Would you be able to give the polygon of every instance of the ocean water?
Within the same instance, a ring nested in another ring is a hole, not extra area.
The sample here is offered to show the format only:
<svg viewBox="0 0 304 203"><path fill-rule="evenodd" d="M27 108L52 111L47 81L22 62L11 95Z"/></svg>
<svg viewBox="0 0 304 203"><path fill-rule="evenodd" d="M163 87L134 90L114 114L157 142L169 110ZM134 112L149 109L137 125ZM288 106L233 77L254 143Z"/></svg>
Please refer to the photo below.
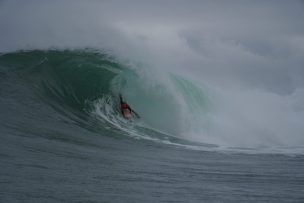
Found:
<svg viewBox="0 0 304 203"><path fill-rule="evenodd" d="M139 65L125 63L108 54L91 50L32 50L7 53L0 56L0 202L7 202L304 202L304 163L303 148L286 144L270 145L254 145L250 146L222 144L220 137L206 137L198 140L192 133L201 133L202 137L209 132L214 136L218 127L212 117L217 108L213 103L213 99L207 87L201 86L194 81L171 72L164 78L157 77L157 81ZM126 120L119 114L118 97L119 92L141 116L142 119Z"/></svg>

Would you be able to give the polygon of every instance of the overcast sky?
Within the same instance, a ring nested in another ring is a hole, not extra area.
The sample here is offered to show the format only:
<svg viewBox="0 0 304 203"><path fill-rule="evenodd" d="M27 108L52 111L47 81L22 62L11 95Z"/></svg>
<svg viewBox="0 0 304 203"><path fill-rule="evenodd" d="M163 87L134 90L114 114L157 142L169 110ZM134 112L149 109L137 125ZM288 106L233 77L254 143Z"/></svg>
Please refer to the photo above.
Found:
<svg viewBox="0 0 304 203"><path fill-rule="evenodd" d="M217 82L237 81L241 80L244 85L260 88L280 94L291 94L298 88L304 88L304 1L293 0L289 1L283 0L240 0L236 1L216 0L205 1L193 0L155 0L151 1L139 0L115 0L111 1L103 0L51 0L1 0L0 5L0 51L3 52L24 49L71 48L94 47L117 50L120 54L135 60L141 60L156 66L177 67L192 72L208 79L217 78Z"/></svg>

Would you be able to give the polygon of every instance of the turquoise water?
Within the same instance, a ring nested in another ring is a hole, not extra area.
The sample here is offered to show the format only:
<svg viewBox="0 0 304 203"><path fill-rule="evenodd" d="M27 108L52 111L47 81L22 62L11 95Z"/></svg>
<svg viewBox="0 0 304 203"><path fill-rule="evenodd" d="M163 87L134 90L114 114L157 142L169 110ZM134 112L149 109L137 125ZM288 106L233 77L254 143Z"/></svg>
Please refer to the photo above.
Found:
<svg viewBox="0 0 304 203"><path fill-rule="evenodd" d="M224 149L219 143L199 142L189 138L187 132L193 129L197 132L198 126L206 133L212 126L212 114L216 109L206 87L202 87L193 81L176 74L169 73L165 78L158 77L157 83L151 75L141 72L142 67L134 67L121 61L110 55L90 50L81 50L67 51L54 50L44 51L35 50L4 54L0 55L0 134L1 138L0 155L1 159L0 166L0 202L303 202L304 160L302 153L269 152L265 153L263 150L238 147ZM119 112L117 95L121 92L130 105L142 116L139 120L127 121L122 118Z"/></svg>

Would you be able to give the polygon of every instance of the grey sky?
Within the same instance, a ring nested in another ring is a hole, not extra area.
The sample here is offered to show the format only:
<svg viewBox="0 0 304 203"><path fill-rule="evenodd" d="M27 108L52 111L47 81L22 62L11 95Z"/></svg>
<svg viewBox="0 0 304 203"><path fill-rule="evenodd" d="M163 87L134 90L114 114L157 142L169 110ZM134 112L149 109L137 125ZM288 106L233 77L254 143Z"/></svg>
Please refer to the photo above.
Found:
<svg viewBox="0 0 304 203"><path fill-rule="evenodd" d="M304 6L303 1L268 0L264 1L260 0L216 1L181 0L171 1L143 1L135 0L127 1L121 0L107 1L91 0L87 1L73 0L53 1L39 0L3 0L0 5L0 51L11 51L20 49L47 48L51 47L66 48L96 47L114 49L132 59L139 60L159 66L173 67L192 71L207 80L226 83L240 81L245 85L261 88L281 94L290 94L297 89L304 87Z"/></svg>

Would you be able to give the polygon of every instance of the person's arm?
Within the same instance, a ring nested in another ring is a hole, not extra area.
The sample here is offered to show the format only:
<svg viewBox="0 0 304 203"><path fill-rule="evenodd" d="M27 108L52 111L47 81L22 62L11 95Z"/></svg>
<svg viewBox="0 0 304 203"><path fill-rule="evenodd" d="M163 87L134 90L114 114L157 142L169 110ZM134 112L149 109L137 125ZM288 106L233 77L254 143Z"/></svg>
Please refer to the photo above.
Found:
<svg viewBox="0 0 304 203"><path fill-rule="evenodd" d="M123 102L121 94L119 94L120 103L120 107L119 107L122 115L124 115L124 113L122 107Z"/></svg>
<svg viewBox="0 0 304 203"><path fill-rule="evenodd" d="M140 117L134 110L129 107L130 112L133 112L136 116L137 118L141 118Z"/></svg>

